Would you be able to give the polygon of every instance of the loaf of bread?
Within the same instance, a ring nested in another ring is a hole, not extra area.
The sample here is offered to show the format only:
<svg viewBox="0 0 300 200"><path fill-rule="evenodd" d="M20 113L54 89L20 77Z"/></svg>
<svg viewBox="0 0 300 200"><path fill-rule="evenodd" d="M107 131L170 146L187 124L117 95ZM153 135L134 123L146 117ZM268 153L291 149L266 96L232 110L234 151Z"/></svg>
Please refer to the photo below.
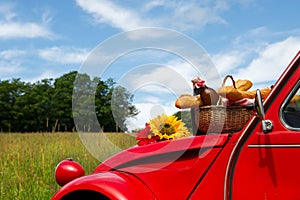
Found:
<svg viewBox="0 0 300 200"><path fill-rule="evenodd" d="M180 97L176 100L175 105L177 108L183 109L192 108L198 107L203 105L203 103L201 99L200 95L193 96L189 94L184 94L180 96L178 96Z"/></svg>
<svg viewBox="0 0 300 200"><path fill-rule="evenodd" d="M252 86L252 82L248 80L242 80L240 79L236 81L235 84L236 88L241 91L245 91L249 90Z"/></svg>
<svg viewBox="0 0 300 200"><path fill-rule="evenodd" d="M232 86L225 86L223 87L217 91L219 95L232 101L240 100L245 98L250 99L254 99L256 95L256 90L247 91L243 91L238 89L236 89ZM270 92L270 88L267 87L260 90L262 98L265 99L268 95Z"/></svg>

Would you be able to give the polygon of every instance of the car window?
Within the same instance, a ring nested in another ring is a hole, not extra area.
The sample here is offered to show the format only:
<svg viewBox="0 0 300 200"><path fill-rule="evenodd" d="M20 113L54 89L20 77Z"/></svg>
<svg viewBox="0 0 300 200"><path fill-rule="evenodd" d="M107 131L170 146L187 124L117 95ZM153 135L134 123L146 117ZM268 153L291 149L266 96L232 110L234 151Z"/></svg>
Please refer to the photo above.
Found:
<svg viewBox="0 0 300 200"><path fill-rule="evenodd" d="M298 87L296 88L287 102L286 105L284 105L282 112L282 117L284 122L287 126L287 128L292 128L300 129L300 86L299 88L300 83L300 81L297 85Z"/></svg>

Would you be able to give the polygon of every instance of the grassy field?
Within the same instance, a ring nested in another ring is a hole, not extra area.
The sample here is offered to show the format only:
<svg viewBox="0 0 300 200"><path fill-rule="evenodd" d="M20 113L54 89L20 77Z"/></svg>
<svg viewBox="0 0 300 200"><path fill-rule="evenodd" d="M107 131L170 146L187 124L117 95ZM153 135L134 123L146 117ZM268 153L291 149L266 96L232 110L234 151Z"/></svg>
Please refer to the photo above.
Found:
<svg viewBox="0 0 300 200"><path fill-rule="evenodd" d="M33 133L29 134L13 133L9 134L1 133L0 136L0 200L23 200L27 199L34 200L48 200L59 188L54 179L54 171L58 162L66 158L72 157L76 161L82 164L87 174L91 173L100 162L90 154L82 143L77 133ZM125 149L136 144L135 138L126 134L114 133L107 133L106 136L115 144L121 148ZM107 152L107 147L102 145L103 152Z"/></svg>

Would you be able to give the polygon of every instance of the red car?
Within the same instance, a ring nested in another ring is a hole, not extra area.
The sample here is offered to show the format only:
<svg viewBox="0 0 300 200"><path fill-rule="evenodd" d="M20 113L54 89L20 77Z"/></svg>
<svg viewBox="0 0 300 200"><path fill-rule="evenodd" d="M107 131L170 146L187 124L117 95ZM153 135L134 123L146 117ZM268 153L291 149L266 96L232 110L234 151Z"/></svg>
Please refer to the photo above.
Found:
<svg viewBox="0 0 300 200"><path fill-rule="evenodd" d="M300 199L300 65L300 50L271 90L270 94L263 102L259 90L257 92L255 102L256 113L250 119L241 131L232 133L210 134L160 142L143 146L138 146L125 150L101 163L91 175L82 176L82 169L73 161L68 160L62 162L56 171L56 179L63 187L53 196L51 200L98 199L114 199L119 200L124 199L137 200L156 199L167 199L180 200L184 199L229 200L263 200L270 199L293 200Z"/></svg>

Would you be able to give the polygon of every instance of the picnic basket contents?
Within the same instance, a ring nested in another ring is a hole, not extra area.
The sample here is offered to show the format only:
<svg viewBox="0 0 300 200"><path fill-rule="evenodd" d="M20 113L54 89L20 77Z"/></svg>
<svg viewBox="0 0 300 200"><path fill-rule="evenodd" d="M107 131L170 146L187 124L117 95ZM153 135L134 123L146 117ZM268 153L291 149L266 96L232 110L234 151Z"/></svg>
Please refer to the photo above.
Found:
<svg viewBox="0 0 300 200"><path fill-rule="evenodd" d="M197 77L192 80L194 91L194 95L186 95L186 94L179 96L175 103L175 107L182 109L191 108L195 112L191 112L194 114L193 119L195 124L197 125L198 133L202 134L211 133L233 132L241 130L250 118L251 117L251 113L247 107L247 105L252 104L254 101L256 90L249 90L252 86L252 82L249 80L240 80L235 81L231 75L227 75L224 79L221 87L215 91L214 89L210 88L204 84L205 81ZM268 87L261 90L263 100L269 94L270 90ZM231 85L225 85L226 81L230 79L231 81Z"/></svg>
<svg viewBox="0 0 300 200"><path fill-rule="evenodd" d="M256 94L256 90L253 90L249 91L249 90L252 86L252 82L248 80L240 80L234 81L233 77L231 75L227 75L224 79L222 86L222 87L217 90L217 92L220 96L229 100L230 101L236 101L244 99L254 99ZM264 99L269 94L270 90L269 88L263 88L265 89L261 89L262 98ZM232 81L232 86L225 86L225 82L229 77Z"/></svg>

